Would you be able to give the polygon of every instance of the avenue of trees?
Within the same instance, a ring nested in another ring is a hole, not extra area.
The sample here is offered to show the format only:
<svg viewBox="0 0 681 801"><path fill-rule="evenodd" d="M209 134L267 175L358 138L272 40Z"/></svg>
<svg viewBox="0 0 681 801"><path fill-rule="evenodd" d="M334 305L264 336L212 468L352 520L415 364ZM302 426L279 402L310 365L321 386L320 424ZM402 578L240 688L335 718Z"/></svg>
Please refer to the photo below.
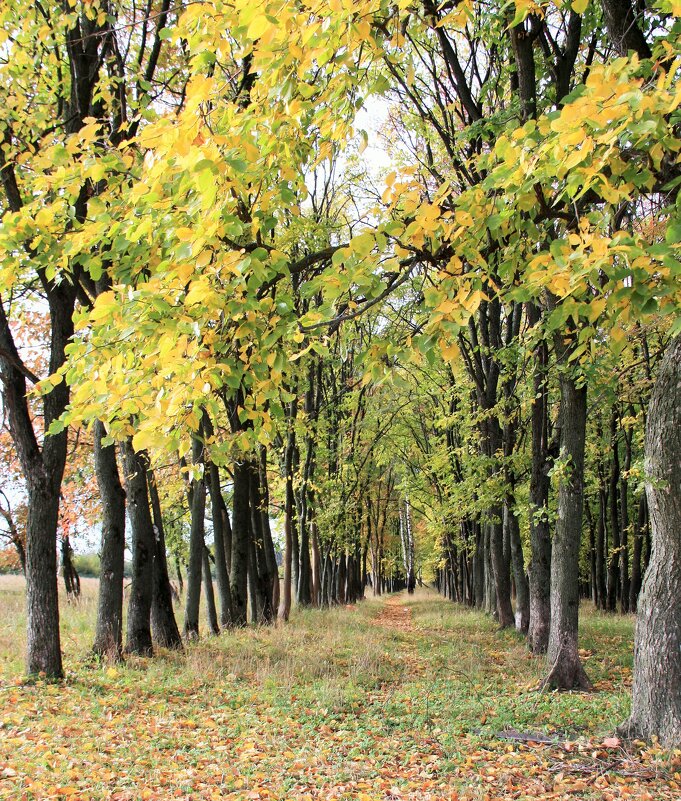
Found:
<svg viewBox="0 0 681 801"><path fill-rule="evenodd" d="M0 359L5 477L0 512L27 579L28 674L62 675L57 586L57 541L71 591L77 591L67 534L82 516L101 520L101 573L94 652L114 658L174 647L199 636L202 596L209 632L288 619L292 605L328 605L434 580L440 592L526 634L531 652L547 655L545 687L590 689L578 648L579 600L588 597L603 611L638 612L632 714L624 733L681 745L681 333L680 8L668 0L642 5L620 0L495 4L398 0L281 0L137 4L122 0L16 1L0 10L0 179ZM358 131L357 114L387 109L380 133ZM171 576L185 577L183 631L176 622ZM125 530L132 560L126 629L123 633ZM370 154L378 148L390 167L372 168ZM282 526L281 578L274 520ZM25 483L20 510L13 485Z"/></svg>

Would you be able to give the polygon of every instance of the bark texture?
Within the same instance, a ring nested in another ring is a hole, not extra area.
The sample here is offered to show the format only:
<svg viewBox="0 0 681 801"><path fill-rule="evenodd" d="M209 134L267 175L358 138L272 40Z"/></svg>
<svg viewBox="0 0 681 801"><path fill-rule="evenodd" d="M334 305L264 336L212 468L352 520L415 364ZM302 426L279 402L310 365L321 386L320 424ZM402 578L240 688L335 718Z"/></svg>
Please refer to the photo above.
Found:
<svg viewBox="0 0 681 801"><path fill-rule="evenodd" d="M162 511L154 471L148 468L147 473L147 483L153 522L154 542L155 546L154 555L151 618L151 624L153 641L160 647L175 649L182 649L182 640L175 616L173 605L173 593L169 578Z"/></svg>
<svg viewBox="0 0 681 801"><path fill-rule="evenodd" d="M585 435L586 431L587 395L586 387L580 387L572 376L565 374L560 379L561 401L561 458L566 460L565 473L559 484L558 514L552 548L551 573L551 623L547 656L550 669L543 685L560 689L590 689L591 685L581 663L578 652L579 566L583 503Z"/></svg>
<svg viewBox="0 0 681 801"><path fill-rule="evenodd" d="M535 369L533 380L534 396L531 417L532 461L530 484L530 532L531 554L529 566L529 593L530 617L528 633L528 644L533 654L547 653L550 621L550 592L551 540L548 519L548 503L550 484L549 475L548 398L548 382L547 375L549 355L547 343L542 339L534 349ZM528 306L528 317L533 324L537 324L540 318L539 311L535 306Z"/></svg>
<svg viewBox="0 0 681 801"><path fill-rule="evenodd" d="M192 479L189 497L191 512L191 523L189 553L189 561L187 571L187 587L184 628L184 635L189 639L199 638L199 615L202 577L205 543L205 484L202 473L201 477ZM203 443L196 435L192 441L193 464L197 467L202 468L204 464L203 449Z"/></svg>
<svg viewBox="0 0 681 801"><path fill-rule="evenodd" d="M234 477L232 531L231 565L230 582L232 606L233 624L237 626L244 626L247 622L247 591L249 556L250 530L250 494L249 490L250 476L249 466L247 462L235 463L233 471Z"/></svg>
<svg viewBox="0 0 681 801"><path fill-rule="evenodd" d="M631 717L620 729L627 735L649 739L656 735L664 746L672 748L681 746L681 336L676 336L664 357L650 403L646 429L645 452L647 485L646 490L653 542L651 556L639 599L635 639L634 664Z"/></svg>
<svg viewBox="0 0 681 801"><path fill-rule="evenodd" d="M151 655L153 651L151 632L151 616L154 546L154 536L147 492L146 473L146 465L143 455L135 452L130 438L122 444L125 472L126 493L128 500L128 510L132 531L132 583L129 601L125 651L141 655Z"/></svg>
<svg viewBox="0 0 681 801"><path fill-rule="evenodd" d="M105 435L104 425L96 420L94 427L94 455L96 476L102 507L102 521L98 609L95 638L93 649L94 653L116 659L120 658L122 651L123 584L125 537L125 493L120 481L114 444L103 447L102 440Z"/></svg>

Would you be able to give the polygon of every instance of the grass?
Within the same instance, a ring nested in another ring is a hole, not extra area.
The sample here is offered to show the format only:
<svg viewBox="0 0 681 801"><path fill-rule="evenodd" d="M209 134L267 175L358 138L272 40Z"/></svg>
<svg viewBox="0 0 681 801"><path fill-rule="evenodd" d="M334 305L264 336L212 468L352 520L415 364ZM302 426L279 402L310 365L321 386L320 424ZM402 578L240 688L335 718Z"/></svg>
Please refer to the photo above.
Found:
<svg viewBox="0 0 681 801"><path fill-rule="evenodd" d="M488 617L451 605L428 591L328 610L297 610L286 628L251 628L201 640L182 653L162 652L152 659L129 658L123 666L91 662L87 653L93 630L96 582L88 582L81 603L63 607L62 624L67 679L61 684L21 684L24 618L22 585L1 580L0 589L0 799L159 799L353 799L375 801L430 799L629 798L654 799L681 798L674 776L676 755L640 745L628 750L605 739L628 713L633 618L604 617L586 608L582 616L584 659L596 693L541 693L534 690L545 669L544 661L528 655L523 640L513 632L499 632ZM551 737L550 744L503 739L508 730Z"/></svg>

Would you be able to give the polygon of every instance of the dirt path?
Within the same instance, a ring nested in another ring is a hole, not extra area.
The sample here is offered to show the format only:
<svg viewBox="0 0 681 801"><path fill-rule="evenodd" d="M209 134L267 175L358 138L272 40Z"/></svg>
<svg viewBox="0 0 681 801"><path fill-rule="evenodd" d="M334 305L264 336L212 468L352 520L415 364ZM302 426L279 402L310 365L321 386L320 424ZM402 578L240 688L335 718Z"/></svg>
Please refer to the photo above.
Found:
<svg viewBox="0 0 681 801"><path fill-rule="evenodd" d="M374 624L387 628L396 629L406 633L411 633L415 631L412 620L412 611L410 607L406 606L401 603L401 597L390 596L385 602L380 612L374 620Z"/></svg>

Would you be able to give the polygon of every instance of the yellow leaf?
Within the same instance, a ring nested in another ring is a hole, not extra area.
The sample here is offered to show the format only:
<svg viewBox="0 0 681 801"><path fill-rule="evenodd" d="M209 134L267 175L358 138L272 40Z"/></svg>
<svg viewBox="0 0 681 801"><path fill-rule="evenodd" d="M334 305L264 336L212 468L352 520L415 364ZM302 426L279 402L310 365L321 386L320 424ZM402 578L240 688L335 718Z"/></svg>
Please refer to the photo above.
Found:
<svg viewBox="0 0 681 801"><path fill-rule="evenodd" d="M260 38L266 30L270 27L270 23L264 14L261 14L254 17L249 24L247 34L250 39L256 40Z"/></svg>
<svg viewBox="0 0 681 801"><path fill-rule="evenodd" d="M176 234L177 238L181 241L187 241L193 238L193 230L188 227L181 227L176 230Z"/></svg>
<svg viewBox="0 0 681 801"><path fill-rule="evenodd" d="M460 354L459 347L455 342L442 348L442 356L445 361L450 362L457 360Z"/></svg>

